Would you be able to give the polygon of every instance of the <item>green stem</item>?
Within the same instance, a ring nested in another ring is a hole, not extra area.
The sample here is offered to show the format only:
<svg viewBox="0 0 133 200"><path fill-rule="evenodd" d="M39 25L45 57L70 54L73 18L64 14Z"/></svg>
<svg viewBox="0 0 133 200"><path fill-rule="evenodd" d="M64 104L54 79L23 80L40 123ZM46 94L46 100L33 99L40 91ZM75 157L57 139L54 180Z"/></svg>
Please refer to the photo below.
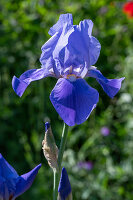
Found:
<svg viewBox="0 0 133 200"><path fill-rule="evenodd" d="M58 161L59 169L61 172L61 168L62 160L65 148L67 137L69 126L64 123L64 127L63 128L61 142L58 156Z"/></svg>
<svg viewBox="0 0 133 200"><path fill-rule="evenodd" d="M54 172L54 176L53 189L53 200L57 200L56 187L56 186L57 172L55 170Z"/></svg>
<svg viewBox="0 0 133 200"><path fill-rule="evenodd" d="M58 161L59 170L58 172L54 172L54 181L53 196L53 200L57 200L58 190L58 186L60 178L61 172L61 166L64 152L65 148L65 146L67 138L68 130L69 126L64 123L64 127L63 128L61 142L59 151L58 155L58 159L57 163Z"/></svg>

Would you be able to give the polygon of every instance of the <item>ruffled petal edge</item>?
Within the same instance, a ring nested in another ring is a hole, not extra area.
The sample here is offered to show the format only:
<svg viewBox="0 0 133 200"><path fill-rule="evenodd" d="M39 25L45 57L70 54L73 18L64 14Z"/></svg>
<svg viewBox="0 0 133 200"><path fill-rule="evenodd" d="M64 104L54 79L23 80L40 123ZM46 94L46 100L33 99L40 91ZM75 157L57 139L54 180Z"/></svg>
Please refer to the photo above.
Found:
<svg viewBox="0 0 133 200"><path fill-rule="evenodd" d="M59 19L56 24L51 27L48 33L49 33L49 35L53 36L55 33L60 31L60 29L62 29L65 23L66 25L67 23L68 30L73 24L73 19L72 14L68 13L66 14L61 14L59 18Z"/></svg>

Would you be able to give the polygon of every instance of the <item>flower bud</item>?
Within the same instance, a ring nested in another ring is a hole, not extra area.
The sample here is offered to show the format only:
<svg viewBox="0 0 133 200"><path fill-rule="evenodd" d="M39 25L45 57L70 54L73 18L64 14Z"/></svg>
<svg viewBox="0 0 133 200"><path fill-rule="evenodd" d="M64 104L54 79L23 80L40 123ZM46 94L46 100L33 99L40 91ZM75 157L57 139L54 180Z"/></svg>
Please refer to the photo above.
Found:
<svg viewBox="0 0 133 200"><path fill-rule="evenodd" d="M62 169L61 176L58 189L58 200L72 200L72 192L71 187L67 173L66 169L63 167Z"/></svg>
<svg viewBox="0 0 133 200"><path fill-rule="evenodd" d="M42 142L42 147L44 155L47 160L49 165L54 171L58 171L58 165L57 161L58 157L58 147L56 145L54 137L52 133L51 126L50 128L50 124L51 123L47 122L45 124L45 133L44 140Z"/></svg>

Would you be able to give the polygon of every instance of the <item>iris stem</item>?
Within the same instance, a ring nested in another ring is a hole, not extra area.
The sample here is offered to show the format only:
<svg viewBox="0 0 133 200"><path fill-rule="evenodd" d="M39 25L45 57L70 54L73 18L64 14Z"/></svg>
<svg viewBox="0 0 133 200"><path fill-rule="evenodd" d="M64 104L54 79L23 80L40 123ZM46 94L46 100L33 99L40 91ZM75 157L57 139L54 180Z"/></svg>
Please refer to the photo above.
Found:
<svg viewBox="0 0 133 200"><path fill-rule="evenodd" d="M62 134L61 143L60 142L60 147L58 155L58 162L59 170L54 172L54 180L53 195L53 200L57 200L58 191L58 187L60 179L62 166L61 167L64 152L67 138L69 126L64 123Z"/></svg>
<svg viewBox="0 0 133 200"><path fill-rule="evenodd" d="M53 200L57 200L56 187L57 173L58 172L54 171L54 176L53 189Z"/></svg>
<svg viewBox="0 0 133 200"><path fill-rule="evenodd" d="M65 148L67 138L69 126L64 123L64 127L63 128L61 142L58 156L58 162L59 168L61 171L61 168L62 160Z"/></svg>

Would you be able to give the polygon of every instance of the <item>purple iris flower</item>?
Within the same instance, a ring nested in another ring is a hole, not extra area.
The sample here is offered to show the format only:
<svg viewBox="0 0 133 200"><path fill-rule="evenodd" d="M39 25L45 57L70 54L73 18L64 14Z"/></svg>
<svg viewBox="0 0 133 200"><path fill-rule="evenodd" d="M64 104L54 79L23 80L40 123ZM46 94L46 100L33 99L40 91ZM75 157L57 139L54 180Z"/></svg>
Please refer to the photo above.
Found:
<svg viewBox="0 0 133 200"><path fill-rule="evenodd" d="M19 176L13 167L3 158L2 154L0 154L0 200L15 200L16 198L17 197L24 193L27 189L28 190L35 178L41 166L41 164L35 167L34 169L27 173L23 175Z"/></svg>
<svg viewBox="0 0 133 200"><path fill-rule="evenodd" d="M60 199L62 200L71 199L70 197L72 193L71 188L71 187L67 173L66 169L63 167L62 169L61 176L58 189Z"/></svg>
<svg viewBox="0 0 133 200"><path fill-rule="evenodd" d="M103 126L101 129L101 134L104 136L108 136L110 134L110 130L107 126Z"/></svg>
<svg viewBox="0 0 133 200"><path fill-rule="evenodd" d="M29 70L24 73L18 78L14 75L12 82L12 86L17 95L21 97L28 85L32 82L49 76L57 78L58 80L55 86L50 95L50 99L52 103L56 110L67 125L72 126L76 124L80 124L86 121L92 111L96 106L99 100L99 94L97 90L88 85L86 81L82 78L91 77L95 78L102 87L105 92L112 98L115 96L121 87L121 83L124 78L116 79L109 79L105 78L102 74L97 68L93 66L98 59L100 52L101 46L99 42L96 38L91 35L93 26L93 22L90 20L84 20L79 23L79 25L73 25L73 20L71 14L62 14L57 22L54 26L50 28L49 33L52 37L42 46L42 53L40 59L41 65L41 69L33 69Z"/></svg>

